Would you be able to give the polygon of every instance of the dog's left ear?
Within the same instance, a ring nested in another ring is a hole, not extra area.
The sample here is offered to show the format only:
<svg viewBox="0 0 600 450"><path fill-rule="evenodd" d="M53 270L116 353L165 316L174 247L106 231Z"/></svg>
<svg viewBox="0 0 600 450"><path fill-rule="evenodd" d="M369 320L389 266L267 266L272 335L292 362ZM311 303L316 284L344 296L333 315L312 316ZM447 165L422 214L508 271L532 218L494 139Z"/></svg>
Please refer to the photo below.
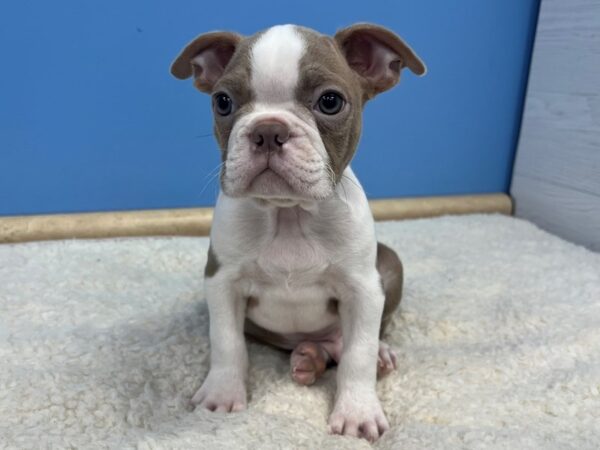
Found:
<svg viewBox="0 0 600 450"><path fill-rule="evenodd" d="M410 47L398 35L383 27L370 24L356 24L338 31L333 38L342 51L350 67L362 77L366 85L368 98L391 88L399 81L401 69L408 67L412 72L418 75L424 75L426 71L426 66Z"/></svg>

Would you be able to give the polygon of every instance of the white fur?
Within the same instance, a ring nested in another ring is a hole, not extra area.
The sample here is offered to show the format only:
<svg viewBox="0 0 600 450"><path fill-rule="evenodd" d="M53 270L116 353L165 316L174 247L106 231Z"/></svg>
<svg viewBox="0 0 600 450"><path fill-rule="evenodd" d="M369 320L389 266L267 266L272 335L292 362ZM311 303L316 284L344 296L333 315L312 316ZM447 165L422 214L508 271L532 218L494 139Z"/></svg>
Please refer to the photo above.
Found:
<svg viewBox="0 0 600 450"><path fill-rule="evenodd" d="M290 102L294 100L294 94L299 76L299 62L305 51L306 46L301 36L294 25L280 25L271 28L264 32L253 46L251 60L252 86L257 102L279 103Z"/></svg>
<svg viewBox="0 0 600 450"><path fill-rule="evenodd" d="M268 330L280 333L312 333L337 324L342 329L344 345L338 372L337 401L330 420L331 431L357 436L359 427L373 439L389 427L375 392L376 369L379 344L379 327L384 301L379 275L375 267L376 245L373 220L365 193L349 167L333 195L292 210L269 205L261 205L253 198L236 198L220 195L216 205L211 235L211 244L221 267L214 277L207 279L207 300L211 314L211 371L195 398L196 402L208 409L229 407L239 402L240 376L245 370L246 350L236 343L243 341L243 323L231 317L250 295L258 298L258 306L252 308L250 316L257 324ZM339 300L340 316L325 313L331 296ZM228 390L227 385L238 386Z"/></svg>
<svg viewBox="0 0 600 450"><path fill-rule="evenodd" d="M331 194L332 184L328 155L312 115L301 110L296 103L295 94L299 76L299 62L304 54L306 45L301 35L292 24L273 27L263 33L254 44L251 53L251 86L253 94L252 110L237 120L231 132L228 144L223 187L226 194L234 196L246 194L254 189L254 194L263 198L282 197L281 193L275 195L270 191L278 191L282 189L270 189L252 185L257 175L263 172L267 165L284 180L294 191L288 193L288 197L305 198L324 198ZM290 138L283 146L282 151L269 155L253 151L254 144L250 141L251 132L261 121L276 120L283 123L289 129Z"/></svg>
<svg viewBox="0 0 600 450"><path fill-rule="evenodd" d="M252 112L238 119L232 130L228 145L225 176L223 180L223 187L226 193L234 196L246 193L255 177L264 170L267 155L254 153L249 137L250 132L259 122L274 119L284 123L290 129L290 138L283 146L283 151L269 155L269 165L286 179L288 183L296 189L292 196L299 198L324 198L331 194L332 186L328 155L313 118L296 114L293 103L284 103L275 105L255 104ZM268 198L270 194L262 192L260 196Z"/></svg>
<svg viewBox="0 0 600 450"><path fill-rule="evenodd" d="M222 184L225 195L219 195L211 231L211 242L220 266L216 274L206 280L208 305L211 315L211 370L192 402L212 410L236 410L246 406L240 397L245 390L244 379L248 355L243 343L243 313L247 298L256 297L259 303L248 312L248 317L259 326L276 333L318 333L325 329L342 329L343 349L339 364L337 399L330 421L331 431L356 436L359 429L372 440L389 427L375 392L380 323L384 302L384 296L376 266L376 243L373 220L364 191L349 167L334 189L328 155L313 117L295 104L295 93L299 77L299 62L305 51L305 43L293 25L269 28L254 45L251 54L251 83L254 94L253 109L237 120L229 139ZM274 120L282 123L290 130L290 137L277 152L257 151L251 138L253 130L259 122ZM331 297L339 301L339 315L326 312Z"/></svg>
<svg viewBox="0 0 600 450"><path fill-rule="evenodd" d="M306 205L301 221L284 224L279 223L277 215L284 210L271 206L260 207L256 201L248 198L233 198L223 195L218 198L211 235L211 241L222 267L227 267L234 279L245 273L247 282L239 287L241 297L255 296L260 299L258 307L251 309L252 318L260 325L275 332L307 332L316 331L331 325L335 318L324 314L328 299L339 295L339 288L331 277L338 274L364 270L365 265L375 274L375 238L370 210L362 188L349 167L342 182L337 188L335 195L323 201Z"/></svg>

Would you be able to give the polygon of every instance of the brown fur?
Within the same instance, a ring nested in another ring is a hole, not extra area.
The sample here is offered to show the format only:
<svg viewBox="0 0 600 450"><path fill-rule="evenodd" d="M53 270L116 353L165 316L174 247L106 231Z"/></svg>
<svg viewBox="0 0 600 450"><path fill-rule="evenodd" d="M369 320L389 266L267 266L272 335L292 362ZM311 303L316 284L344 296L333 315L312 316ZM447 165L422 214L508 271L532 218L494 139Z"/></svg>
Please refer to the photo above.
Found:
<svg viewBox="0 0 600 450"><path fill-rule="evenodd" d="M331 314L336 316L339 312L339 302L340 301L335 298L331 298L328 300L327 311Z"/></svg>
<svg viewBox="0 0 600 450"><path fill-rule="evenodd" d="M205 277L209 278L215 275L220 268L220 264L211 246L209 246L207 260L204 273Z"/></svg>
<svg viewBox="0 0 600 450"><path fill-rule="evenodd" d="M398 82L401 69L405 67L420 75L425 72L425 66L408 45L394 33L382 27L369 24L357 24L338 31L333 38L303 27L297 27L307 45L306 52L299 64L301 76L297 90L297 106L303 114L313 115L330 159L329 163L336 183L340 181L343 172L355 153L361 130L363 104L375 95L390 88ZM223 91L232 97L236 105L236 112L226 117L215 115L214 128L216 138L222 151L222 161L226 160L229 137L234 124L238 117L246 112L253 99L250 87L250 53L253 45L263 32L245 38L235 33L223 32L214 32L198 36L184 48L171 67L172 74L181 80L194 74L196 87L203 92L212 93ZM372 79L361 72L362 66L356 62L373 41L380 42L398 55L398 59L390 65L392 76L385 79ZM315 89L325 86L341 92L347 103L346 111L330 117L314 113ZM214 49L223 66L223 74L214 85L206 82L191 61L196 55L209 48ZM225 176L223 164L221 179Z"/></svg>
<svg viewBox="0 0 600 450"><path fill-rule="evenodd" d="M229 60L236 50L239 43L243 40L242 36L236 33L228 32L212 32L200 35L193 40L185 47L172 64L171 69L172 75L180 79L184 79L189 78L193 74L195 78L195 84L198 89L204 92L210 92L212 85L199 81L199 75L198 68L192 64L192 59L203 51L209 48L215 49L224 68Z"/></svg>
<svg viewBox="0 0 600 450"><path fill-rule="evenodd" d="M356 150L361 131L363 99L362 87L358 78L348 65L340 49L331 37L325 36L308 29L299 28L307 45L306 52L300 62L300 78L296 93L297 100L300 105L307 105L308 112L313 114L318 129L329 157L329 164L335 177L335 182L339 182L344 170L350 162ZM331 116L314 113L312 105L323 92L315 91L320 87L325 86L327 90L335 90L341 93L346 101L346 109L338 114Z"/></svg>
<svg viewBox="0 0 600 450"><path fill-rule="evenodd" d="M247 298L247 301L246 308L249 309L257 307L259 304L259 300L257 297L251 296Z"/></svg>
<svg viewBox="0 0 600 450"><path fill-rule="evenodd" d="M395 311L400 303L402 295L403 281L403 266L396 252L387 246L378 242L377 249L377 259L376 263L377 269L381 277L383 288L385 295L385 302L380 331L381 336L389 324Z"/></svg>
<svg viewBox="0 0 600 450"><path fill-rule="evenodd" d="M401 68L408 67L414 74L423 75L427 71L423 62L415 53L399 36L387 29L376 25L364 23L356 24L338 31L334 37L336 42L346 58L350 67L361 77L365 95L365 101L389 89L399 82ZM374 78L368 75L368 61L364 59L365 53L374 42L378 42L393 51L398 56L389 66L390 71L389 76Z"/></svg>

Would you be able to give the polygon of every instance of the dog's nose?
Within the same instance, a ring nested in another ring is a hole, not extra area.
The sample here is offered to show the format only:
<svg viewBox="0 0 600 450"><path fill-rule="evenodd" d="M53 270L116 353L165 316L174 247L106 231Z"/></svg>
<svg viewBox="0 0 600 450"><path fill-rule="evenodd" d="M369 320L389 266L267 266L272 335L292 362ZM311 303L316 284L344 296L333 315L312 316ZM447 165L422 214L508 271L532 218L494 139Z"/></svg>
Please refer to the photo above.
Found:
<svg viewBox="0 0 600 450"><path fill-rule="evenodd" d="M257 150L264 151L276 151L280 150L282 146L289 138L289 128L284 124L277 121L265 121L256 125L251 135L251 140L256 146Z"/></svg>

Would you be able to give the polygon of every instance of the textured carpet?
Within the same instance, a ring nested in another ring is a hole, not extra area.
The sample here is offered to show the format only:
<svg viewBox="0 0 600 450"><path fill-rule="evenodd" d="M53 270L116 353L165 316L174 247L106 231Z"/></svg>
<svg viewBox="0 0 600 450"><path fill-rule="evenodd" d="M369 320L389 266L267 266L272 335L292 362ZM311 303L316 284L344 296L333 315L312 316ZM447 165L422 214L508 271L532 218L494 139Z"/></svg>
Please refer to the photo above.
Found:
<svg viewBox="0 0 600 450"><path fill-rule="evenodd" d="M367 442L325 434L335 388L335 371L330 371L313 387L299 387L290 380L287 354L250 343L249 410L229 415L187 410L185 404L206 375L209 351L207 310L203 300L202 273L208 241L202 238L141 238L114 240L63 241L0 246L0 446L12 448L308 448L335 449L371 447ZM392 428L374 446L383 449L505 448L510 449L591 449L600 447L600 256L552 236L523 221L507 217L475 215L378 224L379 239L400 251L406 270L406 295L387 336L399 353L400 369L378 383L378 391Z"/></svg>

